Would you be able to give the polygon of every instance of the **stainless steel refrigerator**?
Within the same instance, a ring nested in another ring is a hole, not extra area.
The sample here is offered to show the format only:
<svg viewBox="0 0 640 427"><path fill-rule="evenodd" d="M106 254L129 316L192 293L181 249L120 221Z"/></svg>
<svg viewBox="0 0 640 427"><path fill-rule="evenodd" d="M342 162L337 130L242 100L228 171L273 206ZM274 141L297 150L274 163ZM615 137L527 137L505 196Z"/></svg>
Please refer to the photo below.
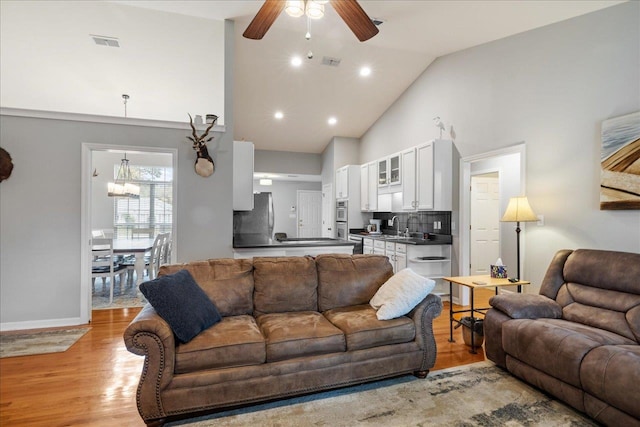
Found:
<svg viewBox="0 0 640 427"><path fill-rule="evenodd" d="M234 235L241 234L258 234L267 236L273 238L274 222L274 211L272 194L270 192L254 193L254 209L250 211L234 211L234 222L233 227Z"/></svg>

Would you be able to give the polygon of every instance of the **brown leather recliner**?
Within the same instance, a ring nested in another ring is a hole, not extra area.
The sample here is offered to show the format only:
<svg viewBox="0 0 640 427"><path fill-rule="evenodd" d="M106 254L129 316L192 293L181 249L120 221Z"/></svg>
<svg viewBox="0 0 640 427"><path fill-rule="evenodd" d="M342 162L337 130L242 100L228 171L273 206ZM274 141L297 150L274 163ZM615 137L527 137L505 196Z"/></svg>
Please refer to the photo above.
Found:
<svg viewBox="0 0 640 427"><path fill-rule="evenodd" d="M484 323L486 357L516 376L549 393L600 422L612 426L640 426L640 254L598 250L560 250L553 259L544 278L539 295L505 294L492 297L489 302L493 308L488 311Z"/></svg>

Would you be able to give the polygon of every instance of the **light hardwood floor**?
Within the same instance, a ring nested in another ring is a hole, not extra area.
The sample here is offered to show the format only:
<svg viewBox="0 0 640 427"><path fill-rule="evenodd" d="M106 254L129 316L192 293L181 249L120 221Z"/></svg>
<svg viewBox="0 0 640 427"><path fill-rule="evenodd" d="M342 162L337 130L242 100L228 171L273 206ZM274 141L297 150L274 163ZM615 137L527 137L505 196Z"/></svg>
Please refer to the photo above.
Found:
<svg viewBox="0 0 640 427"><path fill-rule="evenodd" d="M0 426L93 426L145 426L136 409L135 397L137 385L143 362L143 357L129 353L124 346L123 331L140 309L94 310L91 330L67 351L62 353L27 356L0 359ZM449 343L448 303L445 303L443 313L434 323L438 354L434 370L481 361L485 359L483 349L479 349L477 354L469 354L469 347L463 344L461 329L454 330L455 343ZM476 296L477 306L485 306L491 291L481 290Z"/></svg>

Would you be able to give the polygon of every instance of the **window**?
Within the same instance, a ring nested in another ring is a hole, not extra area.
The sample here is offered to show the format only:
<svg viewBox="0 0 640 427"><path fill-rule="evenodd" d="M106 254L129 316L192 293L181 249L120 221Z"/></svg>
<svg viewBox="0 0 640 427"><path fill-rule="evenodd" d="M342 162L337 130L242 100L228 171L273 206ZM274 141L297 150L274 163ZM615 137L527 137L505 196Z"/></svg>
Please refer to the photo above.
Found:
<svg viewBox="0 0 640 427"><path fill-rule="evenodd" d="M114 238L154 238L158 233L172 232L173 190L172 192L173 171L171 167L166 167L131 165L130 168L133 182L140 186L140 199L115 197L114 210ZM119 165L114 165L114 180L117 175Z"/></svg>

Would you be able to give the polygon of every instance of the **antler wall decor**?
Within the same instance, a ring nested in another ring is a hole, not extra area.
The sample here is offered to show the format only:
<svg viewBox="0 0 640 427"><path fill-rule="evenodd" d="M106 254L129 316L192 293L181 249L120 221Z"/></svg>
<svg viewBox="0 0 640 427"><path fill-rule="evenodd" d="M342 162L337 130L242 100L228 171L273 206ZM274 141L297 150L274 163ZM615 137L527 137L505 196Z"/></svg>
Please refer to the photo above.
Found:
<svg viewBox="0 0 640 427"><path fill-rule="evenodd" d="M191 115L189 114L191 129L192 127L192 136L186 137L193 142L193 148L197 156L194 167L196 173L203 177L208 177L212 175L215 169L214 163L208 152L206 143L212 140L215 137L212 136L205 140L209 132L214 126L219 116L213 115L213 120L209 126L201 136L198 136Z"/></svg>

